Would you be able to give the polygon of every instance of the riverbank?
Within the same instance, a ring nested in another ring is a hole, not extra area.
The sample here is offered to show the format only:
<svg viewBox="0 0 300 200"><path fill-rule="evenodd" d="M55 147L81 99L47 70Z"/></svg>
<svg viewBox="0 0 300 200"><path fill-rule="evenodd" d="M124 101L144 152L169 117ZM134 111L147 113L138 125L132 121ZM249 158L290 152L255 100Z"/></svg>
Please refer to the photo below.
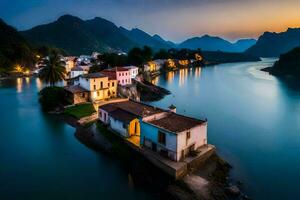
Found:
<svg viewBox="0 0 300 200"><path fill-rule="evenodd" d="M124 167L132 172L131 176L134 185L138 185L144 188L152 188L148 190L159 199L175 199L179 200L192 199L205 199L210 200L229 199L232 197L228 191L228 181L230 165L224 161L215 153L208 159L202 167L179 180L175 180L154 165L138 153L125 145L123 140L106 129L103 125L98 122L82 126L65 117L65 121L76 128L75 137L82 143L88 147L96 151L100 151L104 153L118 158Z"/></svg>

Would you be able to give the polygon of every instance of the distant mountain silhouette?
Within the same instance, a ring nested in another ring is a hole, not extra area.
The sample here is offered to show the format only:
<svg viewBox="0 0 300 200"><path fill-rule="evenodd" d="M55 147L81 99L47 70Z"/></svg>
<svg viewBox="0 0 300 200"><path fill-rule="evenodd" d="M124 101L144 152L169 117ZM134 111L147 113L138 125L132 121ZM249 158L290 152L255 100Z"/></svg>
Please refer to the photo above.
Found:
<svg viewBox="0 0 300 200"><path fill-rule="evenodd" d="M243 39L239 40L235 43L232 43L226 40L219 37L213 36L205 35L201 37L194 37L186 40L178 45L179 48L182 48L197 49L199 48L205 51L215 51L236 52L242 52L244 51L251 46L255 44L256 40L252 39Z"/></svg>
<svg viewBox="0 0 300 200"><path fill-rule="evenodd" d="M121 32L125 35L130 39L138 44L142 45L146 45L154 49L168 49L172 47L172 44L169 43L161 38L160 36L156 35L152 36L145 32L137 28L136 28L129 30L123 27L120 27Z"/></svg>
<svg viewBox="0 0 300 200"><path fill-rule="evenodd" d="M261 36L259 38L256 44L248 49L246 53L262 57L278 57L280 54L285 53L300 45L300 28L289 28L286 32L276 33L266 32Z"/></svg>
<svg viewBox="0 0 300 200"><path fill-rule="evenodd" d="M244 39L233 43L218 37L214 37L207 35L200 37L195 37L187 40L179 44L174 44L173 42L164 40L163 38L156 34L152 36L141 30L136 28L129 30L122 27L118 27L113 23L105 19L98 17L88 20L83 20L77 17L70 15L63 15L55 21L51 23L37 26L28 30L20 32L23 36L34 44L52 46L63 49L68 53L76 55L83 54L89 54L94 51L107 52L127 51L134 47L150 46L153 50L176 48L200 49L207 51L219 51L217 50L228 52L242 52L256 42L252 39Z"/></svg>
<svg viewBox="0 0 300 200"><path fill-rule="evenodd" d="M111 22L107 20L97 17L93 19L85 21L77 17L69 15L62 16L56 21L48 24L37 26L29 30L20 32L22 35L33 43L41 45L48 45L58 47L66 50L68 53L77 55L82 53L89 54L94 51L126 51L133 47L138 45L120 32L119 28Z"/></svg>

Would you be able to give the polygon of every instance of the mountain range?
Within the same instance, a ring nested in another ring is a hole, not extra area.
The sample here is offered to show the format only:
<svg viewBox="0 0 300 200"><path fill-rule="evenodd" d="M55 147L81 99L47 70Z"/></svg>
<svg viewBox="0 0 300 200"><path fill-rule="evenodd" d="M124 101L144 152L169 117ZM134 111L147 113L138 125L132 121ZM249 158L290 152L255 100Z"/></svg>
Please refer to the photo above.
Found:
<svg viewBox="0 0 300 200"><path fill-rule="evenodd" d="M289 29L281 33L276 33L266 32L258 38L258 42L254 39L241 39L234 43L228 41L219 37L206 35L199 37L190 38L178 44L166 40L157 34L151 35L138 28L134 28L130 30L123 27L118 27L113 23L105 19L98 17L88 20L83 20L77 17L69 15L63 15L55 21L51 23L37 26L25 31L21 31L22 36L34 44L52 46L64 49L67 53L76 55L83 54L89 54L94 51L105 52L127 52L134 47L141 47L145 45L150 46L153 50L176 48L200 49L204 51L244 52L250 55L262 57L277 57L281 54L289 51L295 47L300 46L300 28Z"/></svg>
<svg viewBox="0 0 300 200"><path fill-rule="evenodd" d="M242 52L244 51L256 43L256 39L241 39L234 43L232 43L226 40L219 37L205 35L201 37L194 37L186 40L178 45L179 48L183 48L194 49L200 48L205 51L217 51L217 50L221 51L230 52Z"/></svg>
<svg viewBox="0 0 300 200"><path fill-rule="evenodd" d="M113 23L105 19L98 17L88 20L83 20L77 17L69 15L63 15L55 21L51 23L37 26L28 30L19 32L28 40L35 44L53 46L64 49L70 54L89 54L94 51L98 51L102 52L107 51L127 51L134 47L141 47L145 45L149 46L155 50L175 48L185 48L196 49L200 48L204 50L216 51L216 50L232 52L242 52L257 42L253 39L240 40L236 43L232 43L221 38L206 35L201 37L197 37L189 39L179 44L176 44L170 41L165 40L160 36L156 34L152 36L149 34L137 28L129 30L123 27L118 27Z"/></svg>
<svg viewBox="0 0 300 200"><path fill-rule="evenodd" d="M279 33L271 32L266 32L261 36L259 38L256 44L249 48L246 52L248 54L254 55L262 57L277 57L284 53L285 53L300 45L300 28L288 28L287 31Z"/></svg>

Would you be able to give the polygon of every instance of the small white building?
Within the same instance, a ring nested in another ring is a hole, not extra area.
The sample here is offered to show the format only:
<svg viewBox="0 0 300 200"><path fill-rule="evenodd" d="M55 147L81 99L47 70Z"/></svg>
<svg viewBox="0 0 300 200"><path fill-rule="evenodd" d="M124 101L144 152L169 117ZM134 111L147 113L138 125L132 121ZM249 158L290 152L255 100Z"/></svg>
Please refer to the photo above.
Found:
<svg viewBox="0 0 300 200"><path fill-rule="evenodd" d="M138 141L138 146L150 149L158 153L175 161L182 161L192 153L202 146L207 144L207 121L197 119L177 114L176 113L176 109L173 105L169 110L165 110L141 103L140 103L129 100L121 102L108 104L99 107L99 119L105 124L109 125L109 127L123 137L127 138L134 137L134 141Z"/></svg>
<svg viewBox="0 0 300 200"><path fill-rule="evenodd" d="M128 69L131 77L133 79L135 79L138 74L139 70L138 67L134 66L124 66L126 67L122 67Z"/></svg>
<svg viewBox="0 0 300 200"><path fill-rule="evenodd" d="M80 76L81 75L87 74L88 72L89 71L85 70L79 66L76 66L72 68L70 72L70 78L72 79Z"/></svg>

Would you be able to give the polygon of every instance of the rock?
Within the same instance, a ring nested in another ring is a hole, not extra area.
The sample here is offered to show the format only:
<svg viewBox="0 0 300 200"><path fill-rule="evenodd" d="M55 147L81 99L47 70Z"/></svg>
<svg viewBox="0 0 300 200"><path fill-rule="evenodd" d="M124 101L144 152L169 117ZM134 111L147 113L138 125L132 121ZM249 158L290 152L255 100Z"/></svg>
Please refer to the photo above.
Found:
<svg viewBox="0 0 300 200"><path fill-rule="evenodd" d="M229 187L228 186L227 190L231 195L235 195L236 196L240 194L240 190L237 186L233 185Z"/></svg>

